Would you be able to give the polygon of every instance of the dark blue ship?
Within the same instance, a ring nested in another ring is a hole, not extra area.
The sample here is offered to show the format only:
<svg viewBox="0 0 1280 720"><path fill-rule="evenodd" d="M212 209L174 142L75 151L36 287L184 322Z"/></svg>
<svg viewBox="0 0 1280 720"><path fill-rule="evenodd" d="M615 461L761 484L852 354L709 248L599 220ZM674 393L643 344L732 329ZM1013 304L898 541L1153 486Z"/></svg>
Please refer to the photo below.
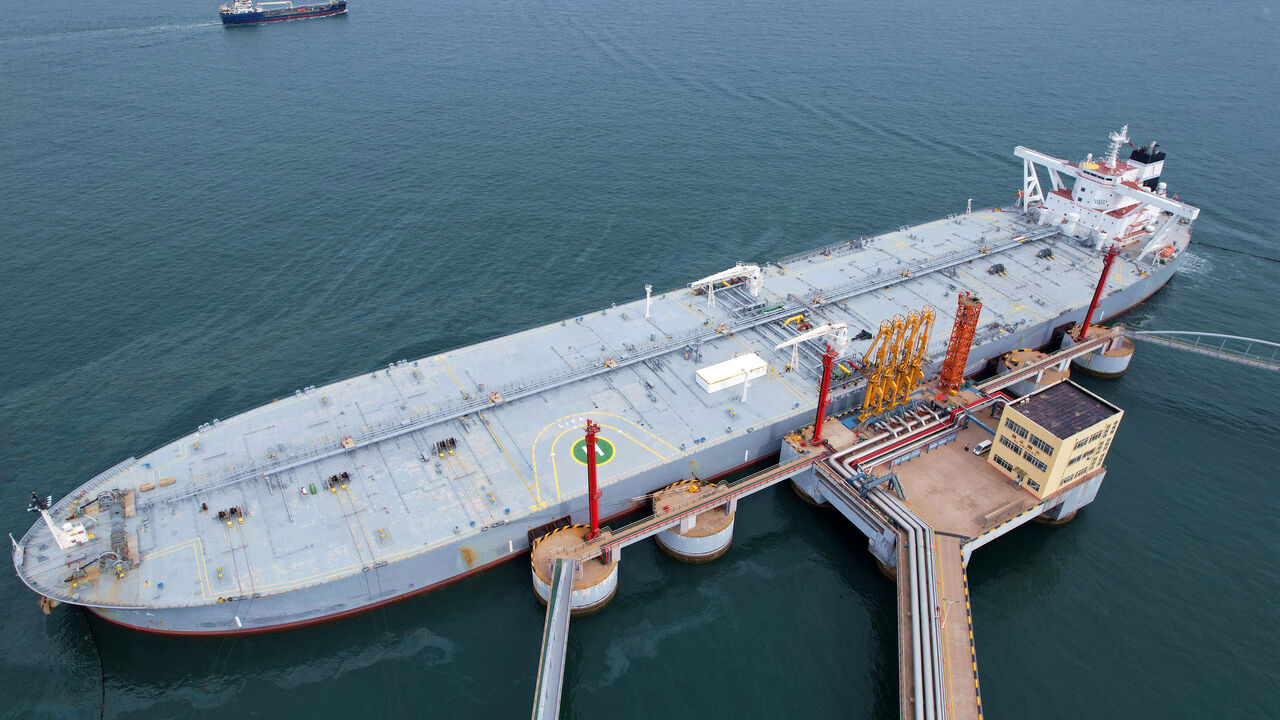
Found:
<svg viewBox="0 0 1280 720"><path fill-rule="evenodd" d="M251 0L235 0L231 6L224 5L220 9L222 24L251 24L276 21L330 16L345 13L347 4L346 0L330 0L326 2L311 4L296 4L289 0L258 2Z"/></svg>

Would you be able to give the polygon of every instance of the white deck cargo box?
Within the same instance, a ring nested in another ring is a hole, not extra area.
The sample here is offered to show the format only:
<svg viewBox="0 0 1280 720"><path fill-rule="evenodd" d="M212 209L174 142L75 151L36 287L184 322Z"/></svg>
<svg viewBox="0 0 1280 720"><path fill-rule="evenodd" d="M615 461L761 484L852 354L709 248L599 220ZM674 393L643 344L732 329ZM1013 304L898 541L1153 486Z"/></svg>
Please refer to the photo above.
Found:
<svg viewBox="0 0 1280 720"><path fill-rule="evenodd" d="M713 365L698 370L696 374L698 384L710 394L720 390L742 384L746 378L754 379L767 374L768 363L755 353L750 353Z"/></svg>

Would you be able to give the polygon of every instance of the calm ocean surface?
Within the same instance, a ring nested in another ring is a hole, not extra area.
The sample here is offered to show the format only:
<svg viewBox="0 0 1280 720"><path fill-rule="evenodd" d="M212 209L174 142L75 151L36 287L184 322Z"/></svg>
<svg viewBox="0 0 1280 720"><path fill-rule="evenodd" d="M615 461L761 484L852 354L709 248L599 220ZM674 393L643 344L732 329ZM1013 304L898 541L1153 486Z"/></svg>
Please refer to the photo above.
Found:
<svg viewBox="0 0 1280 720"><path fill-rule="evenodd" d="M1104 150L1106 133L1128 122L1135 140L1165 146L1170 191L1203 208L1187 269L1125 321L1146 329L1194 329L1279 339L1280 6L1275 2L871 3L847 1L353 0L347 17L226 30L217 23L216 0L49 1L8 6L0 40L0 530L22 534L30 490L61 495L117 461L303 386L500 335L684 282L742 259L762 260L979 206L1010 203L1019 184L1018 143L1070 158ZM1127 410L1099 500L1064 528L1028 527L980 551L969 568L985 711L990 718L1280 717L1278 382L1272 374L1144 346L1123 380L1085 382ZM520 561L445 589L348 620L280 635L234 639L176 639L132 634L63 607L46 619L12 572L0 572L0 716L20 718L527 717L543 616ZM710 566L683 566L644 543L628 552L617 599L603 612L572 623L565 717L897 717L893 586L878 573L861 536L837 515L806 507L783 486L743 504L733 551Z"/></svg>

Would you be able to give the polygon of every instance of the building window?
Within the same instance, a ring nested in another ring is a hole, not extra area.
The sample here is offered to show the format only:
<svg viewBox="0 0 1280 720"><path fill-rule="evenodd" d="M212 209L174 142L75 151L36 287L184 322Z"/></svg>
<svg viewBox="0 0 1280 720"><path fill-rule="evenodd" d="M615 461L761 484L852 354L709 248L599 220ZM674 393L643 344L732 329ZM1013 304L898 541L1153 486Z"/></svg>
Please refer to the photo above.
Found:
<svg viewBox="0 0 1280 720"><path fill-rule="evenodd" d="M1088 450L1070 459L1068 466L1073 465L1087 458L1093 454L1096 450Z"/></svg>
<svg viewBox="0 0 1280 720"><path fill-rule="evenodd" d="M1036 491L1040 491L1040 485L1032 480L1027 480L1027 485Z"/></svg>
<svg viewBox="0 0 1280 720"><path fill-rule="evenodd" d="M1088 441L1089 444L1095 441L1100 438L1103 433L1100 431L1091 436Z"/></svg>
<svg viewBox="0 0 1280 720"><path fill-rule="evenodd" d="M1037 459L1030 451L1024 451L1023 456L1026 459L1035 467L1042 472L1046 470L1047 468L1046 464Z"/></svg>
<svg viewBox="0 0 1280 720"><path fill-rule="evenodd" d="M1028 431L1018 424L1009 419L1005 419L1005 424L1010 430L1021 437L1026 438L1028 435Z"/></svg>
<svg viewBox="0 0 1280 720"><path fill-rule="evenodd" d="M1038 437L1033 434L1029 437L1030 444L1044 452L1047 455L1052 456L1053 452L1053 447Z"/></svg>
<svg viewBox="0 0 1280 720"><path fill-rule="evenodd" d="M1008 462L1002 458L998 455L993 454L992 459L994 463L1003 468L1007 471L1012 472L1014 467Z"/></svg>
<svg viewBox="0 0 1280 720"><path fill-rule="evenodd" d="M1002 444L1011 449L1017 453L1021 453L1022 451L1020 447L1013 441L1008 438L1009 437L1001 434L1000 439Z"/></svg>

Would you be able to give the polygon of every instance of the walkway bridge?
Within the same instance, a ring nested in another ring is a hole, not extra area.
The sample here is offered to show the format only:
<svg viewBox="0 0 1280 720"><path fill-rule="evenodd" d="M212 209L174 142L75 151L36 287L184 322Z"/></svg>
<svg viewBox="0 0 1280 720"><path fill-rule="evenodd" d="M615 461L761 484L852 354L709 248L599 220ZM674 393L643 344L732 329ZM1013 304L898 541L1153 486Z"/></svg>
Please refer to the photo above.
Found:
<svg viewBox="0 0 1280 720"><path fill-rule="evenodd" d="M1245 337L1193 331L1126 331L1125 335L1133 340L1155 344L1195 353L1253 367L1280 372L1280 343Z"/></svg>
<svg viewBox="0 0 1280 720"><path fill-rule="evenodd" d="M558 718L559 714L570 617L570 605L576 562L562 558L554 561L550 594L543 634L539 668L536 684L533 720Z"/></svg>

